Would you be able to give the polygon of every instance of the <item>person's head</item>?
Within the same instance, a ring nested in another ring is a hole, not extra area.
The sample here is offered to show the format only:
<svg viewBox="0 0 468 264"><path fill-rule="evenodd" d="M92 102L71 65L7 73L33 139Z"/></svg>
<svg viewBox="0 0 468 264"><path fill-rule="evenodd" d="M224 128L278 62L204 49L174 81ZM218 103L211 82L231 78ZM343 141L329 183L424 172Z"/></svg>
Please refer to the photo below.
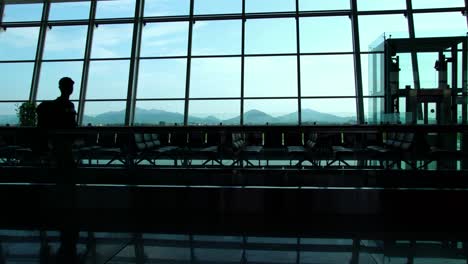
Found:
<svg viewBox="0 0 468 264"><path fill-rule="evenodd" d="M62 96L69 96L72 94L73 90L74 81L69 77L64 77L59 80L59 88L61 92Z"/></svg>

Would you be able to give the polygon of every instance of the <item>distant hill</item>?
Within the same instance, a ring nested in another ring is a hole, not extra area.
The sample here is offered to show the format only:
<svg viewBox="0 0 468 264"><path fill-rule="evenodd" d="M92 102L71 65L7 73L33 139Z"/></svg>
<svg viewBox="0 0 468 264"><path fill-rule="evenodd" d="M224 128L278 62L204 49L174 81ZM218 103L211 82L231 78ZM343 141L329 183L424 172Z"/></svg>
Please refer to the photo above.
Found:
<svg viewBox="0 0 468 264"><path fill-rule="evenodd" d="M146 125L151 125L183 123L184 119L184 114L155 109L146 109L136 108L136 115L135 124ZM298 112L295 112L276 117L270 115L261 111L253 109L244 114L244 124L288 124L297 124ZM309 123L326 124L332 124L355 123L355 117L342 117L331 114L323 113L310 109L302 109L302 122L305 124ZM124 124L125 112L123 109L122 111L110 111L94 116L84 115L83 122L85 125L89 123L93 125L106 124ZM225 125L235 125L240 123L240 116L223 120L219 119L214 116L203 117L189 116L188 120L190 125L203 124L217 125L221 123ZM0 115L0 124L17 124L17 119L16 115Z"/></svg>

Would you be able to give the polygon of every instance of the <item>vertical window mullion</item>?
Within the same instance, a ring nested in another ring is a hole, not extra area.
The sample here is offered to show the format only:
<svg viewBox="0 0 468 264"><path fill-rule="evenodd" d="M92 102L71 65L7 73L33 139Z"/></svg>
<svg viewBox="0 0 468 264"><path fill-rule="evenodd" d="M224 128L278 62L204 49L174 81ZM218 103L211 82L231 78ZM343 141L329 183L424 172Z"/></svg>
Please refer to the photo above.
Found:
<svg viewBox="0 0 468 264"><path fill-rule="evenodd" d="M409 35L410 39L414 39L416 38L415 33L414 18L412 4L411 0L406 0L407 9L406 14L406 16L408 24ZM420 89L419 67L418 64L417 54L415 51L411 51L411 58L413 70L413 74L414 82L415 89Z"/></svg>
<svg viewBox="0 0 468 264"><path fill-rule="evenodd" d="M189 28L188 37L187 58L187 63L186 84L185 98L184 117L184 126L187 126L188 122L189 108L190 86L190 80L192 52L192 44L193 24L195 23L194 16L194 0L190 0Z"/></svg>
<svg viewBox="0 0 468 264"><path fill-rule="evenodd" d="M2 1L0 4L0 25L3 21L3 17L4 13L5 3Z"/></svg>
<svg viewBox="0 0 468 264"><path fill-rule="evenodd" d="M136 94L138 78L139 62L143 22L144 6L144 0L140 0L136 2L134 21L133 35L132 40L132 48L131 53L129 75L127 96L126 100L125 125L133 125L135 109L136 99Z"/></svg>
<svg viewBox="0 0 468 264"><path fill-rule="evenodd" d="M245 1L247 0L242 0L242 20L241 47L241 87L240 118L240 126L244 125L244 98L245 68L245 25L246 21L245 14Z"/></svg>
<svg viewBox="0 0 468 264"><path fill-rule="evenodd" d="M80 126L82 124L85 106L86 94L88 80L89 72L90 61L92 46L95 24L94 22L96 13L97 1L91 1L90 11L87 36L85 51L83 66L81 84L80 94L79 98L78 117L77 121Z"/></svg>
<svg viewBox="0 0 468 264"><path fill-rule="evenodd" d="M36 52L35 62L34 67L32 79L31 86L30 96L29 101L34 102L36 101L38 87L39 83L41 68L44 49L44 45L47 32L48 28L48 23L47 23L49 15L50 9L50 1L44 1L40 27L39 36Z"/></svg>
<svg viewBox="0 0 468 264"><path fill-rule="evenodd" d="M302 125L302 116L301 97L301 66L300 45L300 31L299 10L299 0L296 0L296 34L297 54L297 79L298 99L298 125Z"/></svg>
<svg viewBox="0 0 468 264"><path fill-rule="evenodd" d="M363 90L361 64L360 49L359 28L358 19L357 4L357 0L350 0L351 10L352 33L353 41L354 66L355 74L355 84L356 98L356 102L357 124L364 124L364 118L363 95Z"/></svg>

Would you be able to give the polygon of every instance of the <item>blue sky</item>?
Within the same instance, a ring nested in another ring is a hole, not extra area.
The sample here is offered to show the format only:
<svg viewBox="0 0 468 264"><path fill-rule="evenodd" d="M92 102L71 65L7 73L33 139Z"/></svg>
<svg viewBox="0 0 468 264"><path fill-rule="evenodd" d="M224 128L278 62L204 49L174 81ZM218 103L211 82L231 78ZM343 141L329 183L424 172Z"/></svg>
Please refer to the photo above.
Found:
<svg viewBox="0 0 468 264"><path fill-rule="evenodd" d="M95 29L91 58L124 58L116 61L91 61L87 99L125 99L127 92L129 61L133 25L129 24L100 25ZM303 96L355 96L353 55L309 55L301 57L301 83ZM246 57L245 62L245 97L280 96L297 96L297 65L296 56ZM240 97L241 69L241 58L193 58L190 85L190 98ZM176 99L185 97L186 59L141 59L137 99L159 98ZM308 53L335 52L352 52L351 22L347 16L339 17L300 18L300 38L301 52ZM275 19L247 20L246 25L246 54L271 53L296 53L296 22L294 18ZM241 32L242 22L237 20L220 21L199 21L194 24L192 55L235 55L241 53ZM143 30L141 56L187 56L188 22L169 22L165 23L147 23ZM52 27L47 33L43 59L82 59L84 55L87 26L68 26L64 27ZM369 51L369 45L385 33L394 37L408 37L407 19L402 15L372 15L359 17L361 51ZM32 28L10 28L0 33L0 60L34 60L39 30ZM416 37L450 36L466 34L466 17L457 13L415 14ZM61 76L71 76L75 81L75 91L71 99L78 99L81 80L82 62L43 62L38 94L38 100L54 99L58 94L57 81ZM28 100L33 63L20 63L0 63L1 94L0 100ZM201 116L216 114L223 118L239 115L240 100L219 101L190 101L190 114ZM355 99L303 99L303 107L345 116L355 115ZM189 11L189 0L146 0L145 16L187 15ZM245 100L245 110L257 109L276 115L297 111L297 99L281 100ZM240 0L195 0L195 14L240 13L242 9ZM50 20L73 19L86 19L89 11L89 3L52 3ZM115 1L102 1L98 3L97 18L132 17L136 0ZM6 5L3 21L40 20L42 4ZM294 11L295 0L246 0L246 12ZM349 9L349 0L301 0L299 6L301 11ZM405 0L358 0L358 10L378 10L405 9ZM156 108L183 113L183 101L137 101L137 107L149 109ZM413 0L413 8L459 7L464 5L464 0ZM110 110L122 110L125 102L87 103L85 114L95 115ZM430 55L419 57L420 64L432 67L421 67L427 72L422 75L423 83L430 87L438 82L432 69L434 57ZM368 94L368 55L362 55L364 94ZM412 85L411 69L401 73L403 83ZM0 114L12 113L12 104L0 104ZM402 62L410 66L409 59L402 55Z"/></svg>

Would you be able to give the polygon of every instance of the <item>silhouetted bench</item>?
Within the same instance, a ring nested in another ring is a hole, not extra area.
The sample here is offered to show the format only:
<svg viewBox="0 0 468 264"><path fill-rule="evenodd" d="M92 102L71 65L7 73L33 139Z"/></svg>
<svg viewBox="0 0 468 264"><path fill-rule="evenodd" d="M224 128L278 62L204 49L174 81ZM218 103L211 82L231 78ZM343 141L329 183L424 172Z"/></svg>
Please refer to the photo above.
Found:
<svg viewBox="0 0 468 264"><path fill-rule="evenodd" d="M175 151L177 151L179 148L175 146L163 146L160 141L159 134L153 133L152 134L146 133L135 133L133 136L133 145L132 152L134 156L134 164L137 165L144 161L148 161L151 165L156 165L156 160L162 157L170 158L174 160L174 164L177 165L177 157Z"/></svg>

